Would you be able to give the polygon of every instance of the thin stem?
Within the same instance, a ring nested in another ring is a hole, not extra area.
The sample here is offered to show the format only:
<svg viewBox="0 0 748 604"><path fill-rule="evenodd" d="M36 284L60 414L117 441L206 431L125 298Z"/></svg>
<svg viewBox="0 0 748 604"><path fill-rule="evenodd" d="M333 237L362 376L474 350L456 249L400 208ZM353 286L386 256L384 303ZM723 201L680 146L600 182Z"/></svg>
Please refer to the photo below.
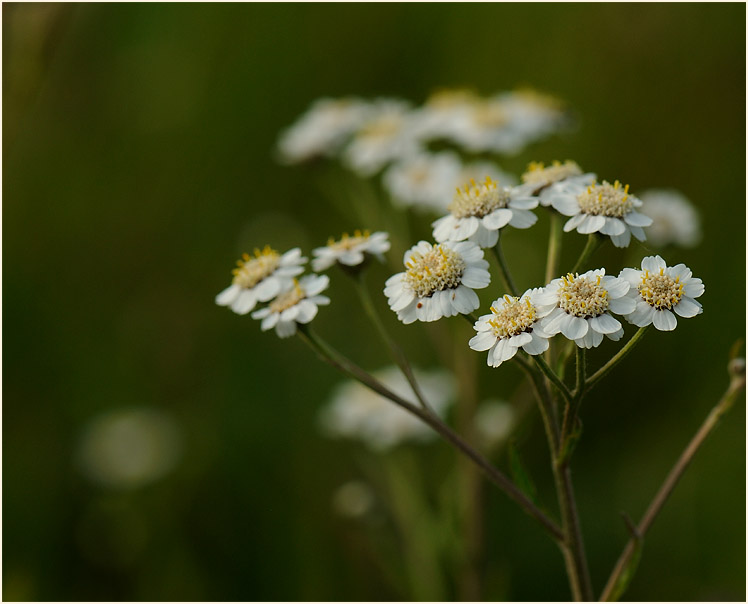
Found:
<svg viewBox="0 0 748 604"><path fill-rule="evenodd" d="M644 537L697 451L706 438L715 427L722 416L729 411L738 396L745 387L745 374L743 369L742 374L734 375L728 388L718 403L714 406L697 432L680 456L651 502L618 560L604 589L600 601L607 601L616 600L623 592L627 584L626 578L630 580L632 573L626 573L634 555L639 548Z"/></svg>
<svg viewBox="0 0 748 604"><path fill-rule="evenodd" d="M642 338L647 330L648 325L640 328L628 342L623 346L621 350L602 367L586 380L586 390L589 390L611 371L633 348Z"/></svg>
<svg viewBox="0 0 748 604"><path fill-rule="evenodd" d="M561 215L554 211L551 213L548 251L545 275L545 283L550 283L557 275L561 249L562 238Z"/></svg>
<svg viewBox="0 0 748 604"><path fill-rule="evenodd" d="M596 233L591 233L588 238L587 242L579 258L573 268L571 272L576 273L583 267L592 255L602 243L604 240L601 236Z"/></svg>
<svg viewBox="0 0 748 604"><path fill-rule="evenodd" d="M568 388L542 357L542 355L536 355L531 357L541 370L562 394L567 402L571 402L572 395Z"/></svg>
<svg viewBox="0 0 748 604"><path fill-rule="evenodd" d="M505 259L503 253L501 245L501 236L496 244L492 249L499 265L502 280L507 291L513 296L517 297L517 289L510 273Z"/></svg>
<svg viewBox="0 0 748 604"><path fill-rule="evenodd" d="M320 359L416 416L427 424L459 451L468 457L482 469L489 479L501 489L527 513L541 524L544 529L557 541L562 541L564 537L561 529L524 494L515 484L474 449L434 414L408 402L391 391L368 373L338 353L313 332L309 326L302 326L297 333L317 354Z"/></svg>
<svg viewBox="0 0 748 604"><path fill-rule="evenodd" d="M392 338L386 329L374 305L365 282L365 271L361 270L358 274L358 278L354 278L356 289L359 295L365 311L375 326L381 338L389 348L393 358L410 385L413 392L423 408L433 412L422 392L407 358L402 350Z"/></svg>
<svg viewBox="0 0 748 604"><path fill-rule="evenodd" d="M568 404L565 410L563 424L561 433L563 443L565 441L576 422L582 400L586 391L586 350L577 346L576 353L576 387L574 392L572 401Z"/></svg>
<svg viewBox="0 0 748 604"><path fill-rule="evenodd" d="M553 401L545 381L536 368L519 355L515 355L514 359L527 374L530 377L539 407L549 445L551 455L552 463L555 463L555 459L558 452L559 438L558 426L553 406Z"/></svg>

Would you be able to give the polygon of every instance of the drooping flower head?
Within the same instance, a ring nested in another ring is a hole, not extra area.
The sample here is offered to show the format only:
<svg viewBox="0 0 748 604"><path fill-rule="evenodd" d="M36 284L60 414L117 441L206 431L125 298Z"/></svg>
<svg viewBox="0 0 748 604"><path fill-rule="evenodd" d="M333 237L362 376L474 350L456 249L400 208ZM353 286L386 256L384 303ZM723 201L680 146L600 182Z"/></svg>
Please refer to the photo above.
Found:
<svg viewBox="0 0 748 604"><path fill-rule="evenodd" d="M630 284L629 297L635 304L635 308L625 314L625 318L631 323L639 327L653 324L657 330L672 331L677 325L676 314L683 318L693 317L703 312L702 305L694 299L703 295L705 289L701 279L694 278L690 269L682 263L670 268L660 255L643 258L640 270L625 267L619 276Z"/></svg>
<svg viewBox="0 0 748 604"><path fill-rule="evenodd" d="M671 244L683 247L695 247L701 241L701 222L699 214L691 202L681 193L675 190L667 189L650 189L639 195L646 208L646 213L653 221L652 225L647 229L647 239L653 246L662 247Z"/></svg>
<svg viewBox="0 0 748 604"><path fill-rule="evenodd" d="M347 266L356 266L363 263L367 254L377 257L380 261L384 260L383 254L391 248L387 232L376 232L372 234L367 230L361 231L357 229L351 237L345 232L339 241L329 238L327 246L317 248L313 250L312 268L316 271L322 271L337 263Z"/></svg>
<svg viewBox="0 0 748 604"><path fill-rule="evenodd" d="M485 248L494 246L498 240L500 229L508 224L517 228L530 228L537 220L537 216L528 210L538 206L538 198L519 195L516 188L501 187L488 176L483 183L478 184L473 180L470 185L465 185L463 189L457 188L452 203L448 206L449 214L434 222L434 238L438 241L472 241Z"/></svg>
<svg viewBox="0 0 748 604"><path fill-rule="evenodd" d="M487 362L489 366L496 367L515 356L520 347L531 355L541 354L550 347L547 339L551 336L542 329L541 321L553 308L545 308L541 311L536 304L537 297L544 291L540 288L528 290L519 297L513 297L507 294L495 301L491 307L491 314L481 316L473 328L478 332L469 342L470 348L477 351L488 350Z"/></svg>
<svg viewBox="0 0 748 604"><path fill-rule="evenodd" d="M636 210L643 205L642 201L629 193L629 186L616 181L612 184L606 181L589 185L571 184L553 191L549 197L551 205L562 214L571 217L564 226L564 231L568 232L575 229L582 234L599 233L610 236L615 247L628 247L632 235L642 242L646 239L643 228L652 224L652 219Z"/></svg>
<svg viewBox="0 0 748 604"><path fill-rule="evenodd" d="M217 295L215 302L219 305L228 306L238 314L247 314L256 306L257 302L266 302L290 286L293 278L303 272L303 265L308 259L302 256L299 248L294 248L282 255L266 245L263 250L255 249L253 257L245 253L237 263L237 267L232 272L234 276L230 286Z"/></svg>
<svg viewBox="0 0 748 604"><path fill-rule="evenodd" d="M329 277L325 275L315 275L311 274L303 277L298 281L294 279L292 287L279 295L266 307L252 313L252 318L262 319L261 328L263 332L275 327L277 335L282 338L290 337L295 334L297 324L307 324L315 317L318 311L318 306L330 304L330 299L319 294L329 286Z"/></svg>
<svg viewBox="0 0 748 604"><path fill-rule="evenodd" d="M421 241L404 254L404 263L407 270L392 276L387 280L384 292L392 309L403 323L409 324L417 320L428 322L460 313L464 314L474 311L479 305L478 295L472 290L486 287L490 282L488 263L483 257L483 252L477 244L470 242L447 242L436 244Z"/></svg>
<svg viewBox="0 0 748 604"><path fill-rule="evenodd" d="M387 399L356 381L347 381L337 387L330 402L321 412L320 421L324 429L330 436L359 439L375 451L383 451L403 443L425 441L434 438L436 433L423 422ZM454 397L455 385L453 376L444 370L421 371L415 369L414 374L426 399L437 414L443 415ZM389 389L408 401L417 404L411 389L399 368L391 366L371 374Z"/></svg>
<svg viewBox="0 0 748 604"><path fill-rule="evenodd" d="M561 278L553 280L536 299L539 309L547 314L541 324L542 330L551 335L561 333L582 348L596 348L602 341L604 335L615 341L619 340L623 334L622 324L609 313L625 314L631 312L634 307L632 299L625 296L629 289L629 283L624 279L605 275L605 269L597 269L581 274L569 274Z"/></svg>

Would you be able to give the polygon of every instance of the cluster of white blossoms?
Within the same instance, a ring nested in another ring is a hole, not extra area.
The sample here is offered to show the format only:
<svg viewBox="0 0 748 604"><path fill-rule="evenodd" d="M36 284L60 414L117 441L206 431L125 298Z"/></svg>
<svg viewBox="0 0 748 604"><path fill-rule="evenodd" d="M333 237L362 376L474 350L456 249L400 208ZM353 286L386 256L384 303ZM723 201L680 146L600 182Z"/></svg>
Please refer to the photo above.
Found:
<svg viewBox="0 0 748 604"><path fill-rule="evenodd" d="M567 127L569 120L563 106L557 99L529 90L506 92L484 97L468 90L444 90L433 94L418 108L401 99L379 98L369 101L354 97L318 100L293 124L281 134L277 145L281 161L291 164L322 157L339 158L344 166L363 177L370 177L382 173L383 183L396 204L443 212L450 201L450 191L470 178L482 178L486 175L508 184L515 184L515 179L491 162L464 162L455 151L477 154L515 155L531 143L547 137ZM433 143L453 146L454 151L433 151Z"/></svg>

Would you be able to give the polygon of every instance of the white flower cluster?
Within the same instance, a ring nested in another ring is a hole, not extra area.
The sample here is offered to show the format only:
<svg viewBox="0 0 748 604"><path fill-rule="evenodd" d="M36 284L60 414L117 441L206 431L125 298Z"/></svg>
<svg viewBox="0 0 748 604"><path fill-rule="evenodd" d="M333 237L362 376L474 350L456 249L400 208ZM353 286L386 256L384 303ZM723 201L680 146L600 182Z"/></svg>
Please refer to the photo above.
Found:
<svg viewBox="0 0 748 604"><path fill-rule="evenodd" d="M280 158L286 163L298 163L321 157L338 157L346 167L364 177L370 177L387 168L383 175L384 184L396 203L443 211L450 202L450 191L470 178L482 178L488 175L507 184L515 184L514 178L488 162L463 164L459 155L451 151L434 152L428 147L435 142L446 143L465 153L517 154L529 144L542 139L566 127L568 119L560 101L530 90L508 91L485 98L466 90L445 90L432 95L419 108L399 99L381 98L368 101L359 98L319 99L292 125L282 133L278 143Z"/></svg>

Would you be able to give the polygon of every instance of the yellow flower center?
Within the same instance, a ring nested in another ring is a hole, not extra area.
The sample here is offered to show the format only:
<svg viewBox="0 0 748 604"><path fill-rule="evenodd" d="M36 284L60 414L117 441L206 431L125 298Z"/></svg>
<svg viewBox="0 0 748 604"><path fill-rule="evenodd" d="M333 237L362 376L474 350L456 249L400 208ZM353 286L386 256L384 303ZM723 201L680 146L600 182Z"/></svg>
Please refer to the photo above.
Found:
<svg viewBox="0 0 748 604"><path fill-rule="evenodd" d="M373 139L385 139L394 136L402 127L403 118L399 115L386 114L373 120L367 124L359 131L358 136L362 138Z"/></svg>
<svg viewBox="0 0 748 604"><path fill-rule="evenodd" d="M684 287L679 278L674 279L664 273L664 269L660 268L658 273L651 273L645 270L642 275L642 282L638 289L643 300L656 309L669 309L678 304L683 295Z"/></svg>
<svg viewBox="0 0 748 604"><path fill-rule="evenodd" d="M456 288L460 284L462 275L466 267L465 263L461 256L451 249L440 244L434 244L430 250L423 254L416 252L412 254L406 265L405 281L418 298L431 296L437 291Z"/></svg>
<svg viewBox="0 0 748 604"><path fill-rule="evenodd" d="M487 176L484 183L478 184L471 179L472 186L465 185L464 189L457 188L456 194L447 209L457 218L463 218L472 216L483 217L499 208L504 208L509 204L510 194L504 189L499 189L496 182Z"/></svg>
<svg viewBox="0 0 748 604"><path fill-rule="evenodd" d="M578 176L582 174L581 169L576 162L568 160L563 163L554 160L551 165L546 167L543 162L531 162L528 166L527 170L522 176L523 183L544 186L567 179L574 176Z"/></svg>
<svg viewBox="0 0 748 604"><path fill-rule="evenodd" d="M599 215L611 217L622 217L633 209L633 203L628 194L629 184L622 188L620 182L616 180L613 185L605 181L601 184L597 184L589 186L586 191L579 195L577 200L583 213L594 215Z"/></svg>
<svg viewBox="0 0 748 604"><path fill-rule="evenodd" d="M505 303L502 308L498 310L492 306L491 310L494 316L488 322L493 329L494 335L499 338L508 338L526 331L534 324L536 320L537 312L529 298L522 299L505 295L503 299Z"/></svg>
<svg viewBox="0 0 748 604"><path fill-rule="evenodd" d="M508 117L504 108L498 102L488 102L485 101L476 103L471 113L472 121L478 126L486 128L495 128L503 126L507 123Z"/></svg>
<svg viewBox="0 0 748 604"><path fill-rule="evenodd" d="M601 281L601 275L593 281L586 277L580 277L576 275L569 274L562 278L562 283L558 291L560 308L570 315L583 318L600 316L609 309L608 291L600 285Z"/></svg>
<svg viewBox="0 0 748 604"><path fill-rule="evenodd" d="M279 254L266 245L263 250L255 249L253 258L246 253L242 255L242 260L237 261L238 268L233 269L232 273L234 277L232 282L240 287L250 289L265 278L269 276L275 271L279 264L280 258Z"/></svg>
<svg viewBox="0 0 748 604"><path fill-rule="evenodd" d="M332 237L328 239L327 247L335 251L348 251L355 248L370 239L370 232L367 230L361 231L356 229L353 236L350 236L346 233L344 233L339 241L335 241Z"/></svg>
<svg viewBox="0 0 748 604"><path fill-rule="evenodd" d="M471 102L475 102L477 96L472 91L464 89L448 89L444 90L439 90L435 92L429 97L425 103L427 107L435 109L449 109L463 105Z"/></svg>
<svg viewBox="0 0 748 604"><path fill-rule="evenodd" d="M305 298L306 294L302 289L296 279L294 279L294 287L290 290L277 296L269 306L272 313L279 313L287 309L292 307Z"/></svg>

